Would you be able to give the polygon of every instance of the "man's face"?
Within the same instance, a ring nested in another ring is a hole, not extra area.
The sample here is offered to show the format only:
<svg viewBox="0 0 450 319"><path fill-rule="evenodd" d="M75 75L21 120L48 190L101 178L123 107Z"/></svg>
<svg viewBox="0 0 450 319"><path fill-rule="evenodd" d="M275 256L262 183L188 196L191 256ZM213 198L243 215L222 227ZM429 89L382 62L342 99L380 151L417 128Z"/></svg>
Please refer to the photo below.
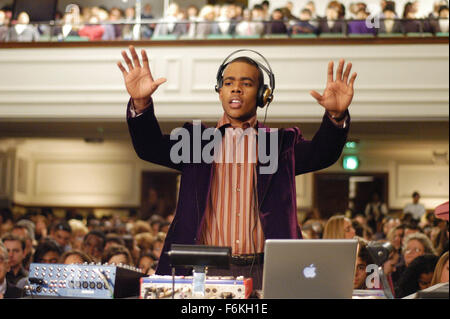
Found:
<svg viewBox="0 0 450 319"><path fill-rule="evenodd" d="M94 235L89 235L85 240L82 246L82 250L87 254L97 260L100 260L103 252L103 239Z"/></svg>
<svg viewBox="0 0 450 319"><path fill-rule="evenodd" d="M67 246L70 242L71 236L70 232L63 230L60 229L55 231L52 237L53 237L58 244L62 247L63 247Z"/></svg>
<svg viewBox="0 0 450 319"><path fill-rule="evenodd" d="M258 70L255 66L242 62L235 62L228 65L225 70L223 76L223 85L219 92L220 99L225 113L233 124L241 124L248 120L256 114L256 100L259 83L259 74Z"/></svg>
<svg viewBox="0 0 450 319"><path fill-rule="evenodd" d="M9 272L10 268L10 267L7 261L1 256L0 257L0 284L3 283L3 282L5 278L7 273Z"/></svg>
<svg viewBox="0 0 450 319"><path fill-rule="evenodd" d="M359 257L357 257L356 269L355 273L354 282L354 289L361 289L363 286L367 276L366 270L367 264Z"/></svg>
<svg viewBox="0 0 450 319"><path fill-rule="evenodd" d="M21 242L16 240L8 240L4 242L4 243L9 255L9 264L12 268L20 266L25 256L24 251L22 248Z"/></svg>

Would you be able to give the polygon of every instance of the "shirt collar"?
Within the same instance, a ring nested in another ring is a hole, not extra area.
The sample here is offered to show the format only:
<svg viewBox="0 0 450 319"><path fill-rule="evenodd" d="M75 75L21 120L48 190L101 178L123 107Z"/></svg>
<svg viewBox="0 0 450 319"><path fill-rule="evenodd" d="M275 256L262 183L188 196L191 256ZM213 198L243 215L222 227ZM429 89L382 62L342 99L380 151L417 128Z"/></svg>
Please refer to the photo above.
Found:
<svg viewBox="0 0 450 319"><path fill-rule="evenodd" d="M227 116L225 112L222 117L218 122L216 127L220 129L220 128L225 127L232 127L231 122L228 116ZM243 123L242 129L244 129L244 130L250 127L256 128L257 122L257 115L255 114L254 116L249 119L249 120Z"/></svg>

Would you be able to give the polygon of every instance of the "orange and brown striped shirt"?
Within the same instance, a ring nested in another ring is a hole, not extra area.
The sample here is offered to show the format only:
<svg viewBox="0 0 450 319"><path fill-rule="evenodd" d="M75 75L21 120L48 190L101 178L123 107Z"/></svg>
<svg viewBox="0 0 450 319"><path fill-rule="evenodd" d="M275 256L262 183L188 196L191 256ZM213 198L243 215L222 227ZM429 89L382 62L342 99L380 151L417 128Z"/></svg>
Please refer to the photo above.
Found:
<svg viewBox="0 0 450 319"><path fill-rule="evenodd" d="M257 157L256 132L256 115L243 125L243 129L226 128L219 155L216 154L213 164L213 174L210 194L205 213L205 219L201 233L200 243L205 245L222 246L232 247L232 254L248 254L264 252L264 236L256 206L257 201L256 166ZM230 123L225 113L216 127L219 128Z"/></svg>

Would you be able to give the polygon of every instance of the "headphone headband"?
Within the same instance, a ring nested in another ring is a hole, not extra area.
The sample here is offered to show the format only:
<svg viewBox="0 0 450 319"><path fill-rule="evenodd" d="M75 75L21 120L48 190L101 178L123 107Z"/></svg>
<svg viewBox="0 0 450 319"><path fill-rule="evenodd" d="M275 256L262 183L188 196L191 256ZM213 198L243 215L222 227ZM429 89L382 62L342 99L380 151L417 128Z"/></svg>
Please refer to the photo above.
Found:
<svg viewBox="0 0 450 319"><path fill-rule="evenodd" d="M222 63L219 69L216 77L217 81L216 90L218 93L218 90L221 86L222 78L223 74L222 73L228 64L231 57L240 52L251 52L257 55L263 59L267 67L251 58L250 59L254 62L264 71L265 71L269 78L270 84L270 88L268 95L265 99L269 104L273 98L273 93L275 89L275 78L270 65L266 58L261 54L255 50L247 49L240 49L233 52L226 57ZM260 86L264 86L264 83L261 83Z"/></svg>

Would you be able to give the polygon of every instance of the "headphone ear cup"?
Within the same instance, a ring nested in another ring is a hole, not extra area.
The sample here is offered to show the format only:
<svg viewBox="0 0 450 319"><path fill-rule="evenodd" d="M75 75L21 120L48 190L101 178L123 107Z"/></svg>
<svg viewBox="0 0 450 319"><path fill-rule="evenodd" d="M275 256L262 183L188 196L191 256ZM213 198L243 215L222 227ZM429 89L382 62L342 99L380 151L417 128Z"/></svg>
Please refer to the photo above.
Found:
<svg viewBox="0 0 450 319"><path fill-rule="evenodd" d="M267 103L267 96L266 96L268 91L270 92L268 85L261 85L258 91L257 102L257 106L263 108L264 108Z"/></svg>

